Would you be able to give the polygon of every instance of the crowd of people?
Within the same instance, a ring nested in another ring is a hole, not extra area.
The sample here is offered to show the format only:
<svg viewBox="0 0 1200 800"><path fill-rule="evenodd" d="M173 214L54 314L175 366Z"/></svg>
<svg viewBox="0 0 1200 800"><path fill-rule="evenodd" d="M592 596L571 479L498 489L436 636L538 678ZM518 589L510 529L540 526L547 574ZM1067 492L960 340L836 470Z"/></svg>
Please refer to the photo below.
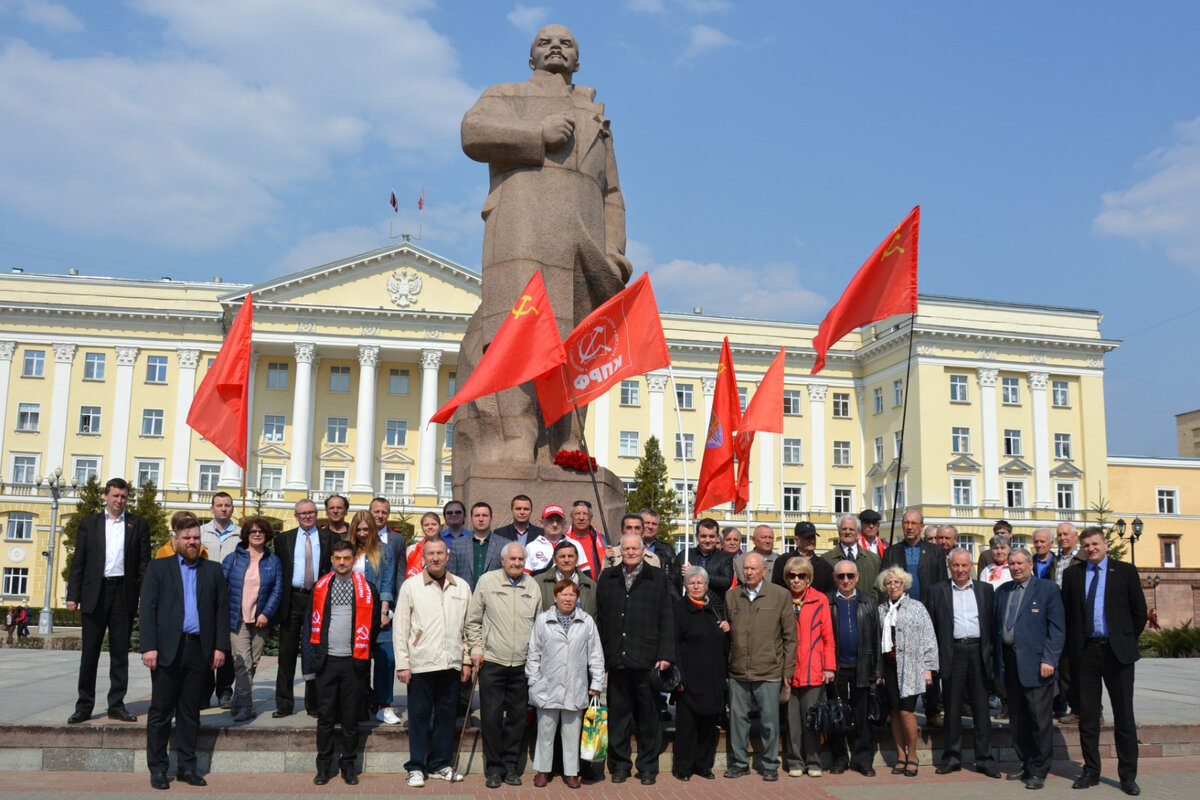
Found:
<svg viewBox="0 0 1200 800"><path fill-rule="evenodd" d="M1021 767L1006 777L1040 790L1051 768L1053 720L1078 723L1084 763L1074 789L1098 784L1101 684L1109 689L1121 789L1137 796L1137 736L1132 704L1134 664L1148 611L1135 568L1108 557L1104 530L1064 524L1033 534L1034 553L1014 544L1008 523L997 522L989 548L976 562L951 525L925 527L919 510L902 515L903 539L890 546L879 537L880 514L870 509L838 519L838 542L818 555L814 524L796 523L793 549L777 554L773 529L757 527L748 548L711 518L697 522L693 546L680 551L658 537L659 518L652 510L623 516L617 548L594 529L590 502L546 506L535 526L531 499L519 494L510 503L512 524L495 529L490 504L453 501L423 517L413 543L388 525L390 503L379 497L351 517L345 497L328 497L323 527L312 499L295 504L296 527L277 533L265 517L232 521L233 498L218 492L205 525L188 511L171 517L172 538L152 562L147 525L124 510L129 486L115 478L104 487L105 511L81 521L67 589L68 607L82 610L83 648L74 723L91 718L101 639L111 640L108 717L133 722L124 705L129 632L138 613L141 659L153 676L146 749L152 787L168 789L167 746L173 717L179 781L204 786L194 755L201 708L215 702L230 709L234 722L251 720L254 675L270 631L278 627L279 653L273 717L294 714L297 661L302 676L304 710L316 719L316 785L336 778L356 784L360 723L371 715L387 726L402 721L394 709L395 679L406 685L409 742L408 786L463 780L455 767L456 724L478 687L484 775L488 788L522 784L520 761L530 707L534 713L534 786L550 783L560 742L562 781L572 789L603 774L579 756L584 711L603 694L608 708L607 766L611 782L657 782L667 696L675 707L674 779L713 779L719 725L729 733L726 779L749 776L754 758L765 781L847 771L874 776L876 741L871 717L888 720L897 751L892 774L919 775L917 705L922 700L926 726L944 729L938 775L963 769L963 707L970 707L975 770L1002 778L991 744L991 695L1005 702ZM826 731L808 722L834 702L849 711L850 723ZM751 754L751 724L757 728L757 753Z"/></svg>

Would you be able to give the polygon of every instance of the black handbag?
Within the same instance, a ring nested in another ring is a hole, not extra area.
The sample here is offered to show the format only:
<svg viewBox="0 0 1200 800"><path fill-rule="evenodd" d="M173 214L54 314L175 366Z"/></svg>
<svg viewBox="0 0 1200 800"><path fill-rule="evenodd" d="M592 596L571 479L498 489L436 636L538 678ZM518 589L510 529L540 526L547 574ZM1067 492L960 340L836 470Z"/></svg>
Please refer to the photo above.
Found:
<svg viewBox="0 0 1200 800"><path fill-rule="evenodd" d="M849 703L836 697L830 697L827 687L823 687L821 699L809 709L805 723L807 730L817 733L848 734L855 730L853 711Z"/></svg>
<svg viewBox="0 0 1200 800"><path fill-rule="evenodd" d="M867 705L868 712L867 714L869 723L873 726L879 726L885 724L888 716L880 697L876 687L872 686L869 690Z"/></svg>

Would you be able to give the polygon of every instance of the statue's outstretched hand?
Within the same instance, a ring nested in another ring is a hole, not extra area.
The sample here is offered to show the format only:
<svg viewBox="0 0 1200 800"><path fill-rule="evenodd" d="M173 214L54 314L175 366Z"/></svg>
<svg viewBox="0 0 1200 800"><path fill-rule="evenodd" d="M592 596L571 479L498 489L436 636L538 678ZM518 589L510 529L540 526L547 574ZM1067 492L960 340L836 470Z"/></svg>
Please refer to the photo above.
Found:
<svg viewBox="0 0 1200 800"><path fill-rule="evenodd" d="M573 132L574 123L572 118L567 113L560 113L545 116L542 121L542 139L547 151L554 151L563 147L569 140Z"/></svg>
<svg viewBox="0 0 1200 800"><path fill-rule="evenodd" d="M613 252L608 254L607 258L615 273L622 283L627 283L633 272L632 262L623 254Z"/></svg>

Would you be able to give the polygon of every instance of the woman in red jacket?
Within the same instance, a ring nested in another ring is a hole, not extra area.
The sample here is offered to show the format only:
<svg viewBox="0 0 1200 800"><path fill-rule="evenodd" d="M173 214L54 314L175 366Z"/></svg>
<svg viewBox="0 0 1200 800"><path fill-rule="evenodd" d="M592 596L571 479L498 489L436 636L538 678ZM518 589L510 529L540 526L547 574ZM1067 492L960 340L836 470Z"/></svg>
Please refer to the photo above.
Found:
<svg viewBox="0 0 1200 800"><path fill-rule="evenodd" d="M796 668L789 692L785 690L787 705L787 726L785 730L783 762L789 776L800 777L806 773L811 777L820 777L822 773L818 734L808 730L804 723L810 708L821 699L822 685L833 682L836 672L835 644L827 596L812 587L813 571L808 558L795 557L788 560L784 568L785 582L790 591L797 624Z"/></svg>

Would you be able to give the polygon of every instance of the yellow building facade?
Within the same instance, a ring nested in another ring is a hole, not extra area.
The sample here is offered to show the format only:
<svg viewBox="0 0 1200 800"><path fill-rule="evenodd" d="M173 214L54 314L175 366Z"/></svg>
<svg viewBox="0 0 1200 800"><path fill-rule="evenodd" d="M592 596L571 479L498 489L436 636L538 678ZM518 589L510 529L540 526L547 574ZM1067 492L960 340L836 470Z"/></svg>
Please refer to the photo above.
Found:
<svg viewBox="0 0 1200 800"><path fill-rule="evenodd" d="M407 242L255 285L128 280L67 275L0 274L0 521L5 531L3 600L42 600L50 522L50 497L34 480L61 468L67 481L92 475L154 481L167 508L206 512L215 490L241 495L242 471L185 424L189 404L247 293L254 293L250 456L245 478L251 503L288 525L295 500L344 493L358 509L379 493L410 519L449 500L453 430L426 421L455 392L458 346L481 293L479 274ZM649 436L659 438L677 489L693 486L698 475L722 338L729 337L740 390L746 403L781 345L787 348L784 433L757 435L751 466L751 499L746 513L711 509L718 521L747 529L764 522L788 532L801 518L816 522L824 543L833 540L838 514L871 506L882 511L886 536L898 480L900 507L920 508L929 521L957 524L964 545L980 547L996 518L1010 519L1019 538L1064 519L1082 523L1090 506L1111 495L1117 507L1105 434L1104 356L1118 344L1101 336L1099 312L922 295L911 345L907 318L895 318L853 332L834 348L822 373L810 378L816 324L690 314L662 314L673 368L623 382L589 407L587 428L593 456L629 484ZM490 498L503 525L509 498ZM899 437L906 393L909 400L902 456ZM60 517L73 512L75 496L67 490ZM1181 544L1180 562L1200 560ZM64 594L60 579L52 588L58 605Z"/></svg>

